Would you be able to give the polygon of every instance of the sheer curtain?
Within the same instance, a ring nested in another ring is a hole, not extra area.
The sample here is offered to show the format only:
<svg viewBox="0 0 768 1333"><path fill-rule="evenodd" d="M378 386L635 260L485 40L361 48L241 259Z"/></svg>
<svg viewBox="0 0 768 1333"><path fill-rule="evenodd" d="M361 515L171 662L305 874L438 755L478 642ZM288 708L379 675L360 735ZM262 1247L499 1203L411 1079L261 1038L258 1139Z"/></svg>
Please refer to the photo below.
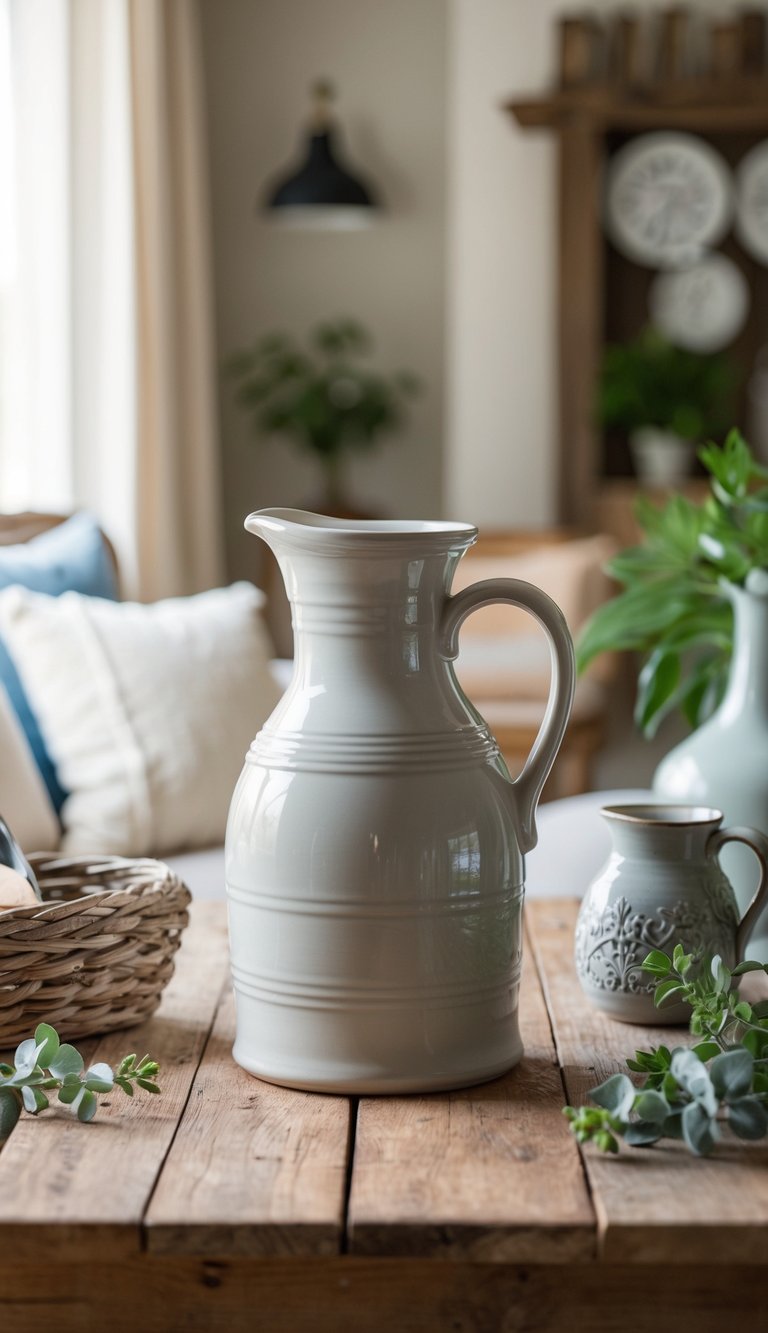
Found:
<svg viewBox="0 0 768 1333"><path fill-rule="evenodd" d="M0 507L95 510L118 549L126 592L148 599L210 587L222 580L219 479L203 108L196 0L0 0L0 195L11 201L0 222Z"/></svg>

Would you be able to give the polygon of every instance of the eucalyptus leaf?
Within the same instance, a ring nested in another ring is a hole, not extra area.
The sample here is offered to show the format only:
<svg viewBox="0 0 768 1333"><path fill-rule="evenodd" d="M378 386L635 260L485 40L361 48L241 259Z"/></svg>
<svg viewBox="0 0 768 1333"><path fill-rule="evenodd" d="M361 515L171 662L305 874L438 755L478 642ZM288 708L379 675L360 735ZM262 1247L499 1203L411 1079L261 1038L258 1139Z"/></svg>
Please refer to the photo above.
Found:
<svg viewBox="0 0 768 1333"><path fill-rule="evenodd" d="M65 1105L71 1105L79 1098L82 1090L82 1085L79 1079L75 1083L63 1085L60 1089L58 1095L58 1100Z"/></svg>
<svg viewBox="0 0 768 1333"><path fill-rule="evenodd" d="M708 1155L712 1150L719 1136L718 1126L715 1120L699 1102L693 1102L686 1106L682 1113L682 1128L685 1141L691 1152L698 1156Z"/></svg>
<svg viewBox="0 0 768 1333"><path fill-rule="evenodd" d="M626 1074L615 1074L594 1089L590 1091L589 1096L597 1105L607 1110L620 1118L627 1118L632 1108L636 1093L634 1086Z"/></svg>
<svg viewBox="0 0 768 1333"><path fill-rule="evenodd" d="M9 1136L16 1124L20 1115L22 1104L20 1096L16 1091L9 1088L0 1088L0 1142Z"/></svg>
<svg viewBox="0 0 768 1333"><path fill-rule="evenodd" d="M670 1107L666 1098L660 1093L653 1090L641 1092L637 1097L634 1108L642 1120L652 1122L658 1125L664 1122L670 1114Z"/></svg>
<svg viewBox="0 0 768 1333"><path fill-rule="evenodd" d="M60 1047L60 1042L58 1034L50 1024L40 1023L36 1029L34 1039L41 1047L39 1055L39 1062L45 1069L50 1069L51 1063L55 1059Z"/></svg>
<svg viewBox="0 0 768 1333"><path fill-rule="evenodd" d="M114 1084L114 1075L110 1066L105 1063L97 1063L89 1068L86 1072L84 1080L86 1088L92 1091L106 1093L112 1091Z"/></svg>
<svg viewBox="0 0 768 1333"><path fill-rule="evenodd" d="M24 1108L31 1114L36 1114L40 1111L48 1108L49 1104L48 1098L42 1091L34 1087L26 1086L21 1089Z"/></svg>
<svg viewBox="0 0 768 1333"><path fill-rule="evenodd" d="M59 1049L54 1059L49 1066L50 1072L58 1078L63 1078L67 1075L74 1074L79 1075L85 1066L81 1054L72 1046L64 1043Z"/></svg>
<svg viewBox="0 0 768 1333"><path fill-rule="evenodd" d="M24 1041L17 1047L14 1057L15 1070L11 1080L17 1084L23 1079L29 1076L37 1066L38 1059L44 1043L37 1043L33 1037Z"/></svg>
<svg viewBox="0 0 768 1333"><path fill-rule="evenodd" d="M82 1122L88 1122L93 1119L96 1113L98 1104L97 1099L93 1091L83 1088L82 1093L79 1099L73 1106L73 1109L76 1104L78 1119Z"/></svg>
<svg viewBox="0 0 768 1333"><path fill-rule="evenodd" d="M751 1140L760 1140L768 1134L768 1112L764 1104L757 1096L747 1095L730 1102L728 1113L728 1124L735 1134L742 1139Z"/></svg>
<svg viewBox="0 0 768 1333"><path fill-rule="evenodd" d="M754 1058L746 1048L740 1047L720 1054L713 1059L710 1066L710 1075L713 1087L718 1097L729 1100L745 1096L751 1088L754 1066Z"/></svg>
<svg viewBox="0 0 768 1333"><path fill-rule="evenodd" d="M671 1073L674 1078L700 1105L708 1116L714 1116L718 1108L718 1101L708 1069L691 1048L680 1048L673 1053Z"/></svg>
<svg viewBox="0 0 768 1333"><path fill-rule="evenodd" d="M624 1141L630 1146L639 1147L647 1147L659 1141L663 1137L665 1132L663 1124L653 1120L641 1121L629 1123L623 1134Z"/></svg>

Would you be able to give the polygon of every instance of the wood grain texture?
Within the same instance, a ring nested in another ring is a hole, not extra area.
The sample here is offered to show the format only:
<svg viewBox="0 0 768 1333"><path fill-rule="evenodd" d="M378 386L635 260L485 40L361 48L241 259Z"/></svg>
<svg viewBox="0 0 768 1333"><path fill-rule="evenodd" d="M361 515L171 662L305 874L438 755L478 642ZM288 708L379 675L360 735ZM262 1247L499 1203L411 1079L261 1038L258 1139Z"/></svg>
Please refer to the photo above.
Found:
<svg viewBox="0 0 768 1333"><path fill-rule="evenodd" d="M531 956L525 957L521 987L521 1029L526 1055L518 1067L499 1080L471 1089L440 1095L360 1099L348 1218L350 1252L357 1254L398 1254L502 1262L561 1262L594 1254L595 1227L578 1152L561 1113L563 1092L546 1011Z"/></svg>
<svg viewBox="0 0 768 1333"><path fill-rule="evenodd" d="M349 1099L305 1093L268 1084L251 1076L235 1064L231 1054L235 1028L234 996L229 992L224 997L178 1133L163 1170L146 1217L146 1245L152 1253L204 1254L214 1256L337 1254L341 1247L350 1128Z"/></svg>
<svg viewBox="0 0 768 1333"><path fill-rule="evenodd" d="M725 1330L763 1330L768 1320L768 1290L764 1269L749 1266L727 1269L663 1268L654 1273L652 1297L638 1278L638 1268L595 1265L551 1267L469 1263L441 1264L426 1260L358 1259L351 1257L320 1259L237 1260L230 1263L141 1257L122 1264L40 1264L13 1270L0 1268L0 1305L13 1333L124 1333L209 1333L409 1333L655 1333L672 1326L680 1333L719 1333Z"/></svg>
<svg viewBox="0 0 768 1333"><path fill-rule="evenodd" d="M619 1263L705 1263L717 1266L737 1262L768 1263L768 1148L726 1138L711 1160L693 1158L681 1142L647 1149L622 1149L619 1157L606 1158L590 1147L583 1153L599 1225L599 1253L602 1260ZM626 1071L625 1060L638 1047L685 1044L686 1029L637 1027L613 1021L591 1006L582 993L573 964L573 942L578 903L541 901L528 904L528 925L554 1031L569 1100L574 1106L586 1103L588 1090L616 1071Z"/></svg>
<svg viewBox="0 0 768 1333"><path fill-rule="evenodd" d="M0 1155L0 1250L19 1260L44 1253L49 1260L81 1257L84 1250L100 1260L139 1252L141 1219L181 1116L228 972L226 920L219 904L195 904L173 974L157 1015L128 1033L118 1032L88 1044L88 1059L115 1065L130 1050L150 1053L160 1064L161 1097L139 1093L131 1100L118 1090L101 1100L97 1119L86 1127L59 1106L36 1121L23 1115Z"/></svg>

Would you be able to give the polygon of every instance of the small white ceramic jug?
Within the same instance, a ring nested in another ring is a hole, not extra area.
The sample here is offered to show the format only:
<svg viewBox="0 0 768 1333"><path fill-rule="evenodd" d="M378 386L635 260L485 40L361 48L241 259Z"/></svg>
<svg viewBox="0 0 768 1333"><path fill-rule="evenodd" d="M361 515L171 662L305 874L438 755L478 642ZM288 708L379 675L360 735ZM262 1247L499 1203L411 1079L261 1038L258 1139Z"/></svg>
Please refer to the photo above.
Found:
<svg viewBox="0 0 768 1333"><path fill-rule="evenodd" d="M524 854L536 844L535 809L568 721L574 685L573 647L563 616L549 597L529 584L510 579L488 580L450 596L454 567L478 534L473 526L441 522L350 522L284 509L251 514L245 525L275 550L291 603L296 649L293 679L285 696L252 745L232 803L225 845L232 965L237 1005L236 1060L255 1075L292 1087L339 1092L411 1092L459 1086L492 1078L514 1065L522 1052L517 1020ZM453 668L459 627L471 610L498 601L529 609L549 637L553 669L548 706L537 740L520 776L512 781L487 727L458 686Z"/></svg>
<svg viewBox="0 0 768 1333"><path fill-rule="evenodd" d="M698 957L719 955L730 968L745 957L746 944L768 896L768 837L750 827L722 827L723 813L708 807L652 804L604 807L601 812L610 827L613 847L609 860L587 890L580 909L576 933L576 966L583 990L595 1005L621 1021L651 1024L687 1023L691 1011L680 1003L654 1007L654 981L640 966L650 951L658 948L671 956L676 944ZM719 865L720 850L729 842L743 842L756 854L760 865L760 881L747 911L741 916L731 884Z"/></svg>

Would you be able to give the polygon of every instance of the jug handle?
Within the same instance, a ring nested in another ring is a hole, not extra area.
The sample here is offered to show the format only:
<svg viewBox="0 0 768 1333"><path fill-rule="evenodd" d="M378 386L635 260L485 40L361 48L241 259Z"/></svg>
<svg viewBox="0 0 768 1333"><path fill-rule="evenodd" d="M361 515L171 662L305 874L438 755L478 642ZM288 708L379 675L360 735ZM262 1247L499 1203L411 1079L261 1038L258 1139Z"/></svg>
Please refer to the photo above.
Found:
<svg viewBox="0 0 768 1333"><path fill-rule="evenodd" d="M744 826L732 826L712 832L707 844L707 853L716 858L723 846L729 842L734 841L745 843L755 854L760 864L760 881L754 895L737 928L735 942L737 962L743 961L747 943L768 895L768 838L755 828Z"/></svg>
<svg viewBox="0 0 768 1333"><path fill-rule="evenodd" d="M565 618L556 603L540 589L522 580L502 578L477 582L448 599L443 612L441 627L441 654L451 661L458 656L458 633L463 622L471 612L487 605L507 603L530 612L544 630L549 641L552 671L546 711L531 751L519 776L510 782L515 794L520 849L525 854L535 847L537 840L535 816L537 803L560 746L570 715L575 685L575 665L573 643Z"/></svg>

